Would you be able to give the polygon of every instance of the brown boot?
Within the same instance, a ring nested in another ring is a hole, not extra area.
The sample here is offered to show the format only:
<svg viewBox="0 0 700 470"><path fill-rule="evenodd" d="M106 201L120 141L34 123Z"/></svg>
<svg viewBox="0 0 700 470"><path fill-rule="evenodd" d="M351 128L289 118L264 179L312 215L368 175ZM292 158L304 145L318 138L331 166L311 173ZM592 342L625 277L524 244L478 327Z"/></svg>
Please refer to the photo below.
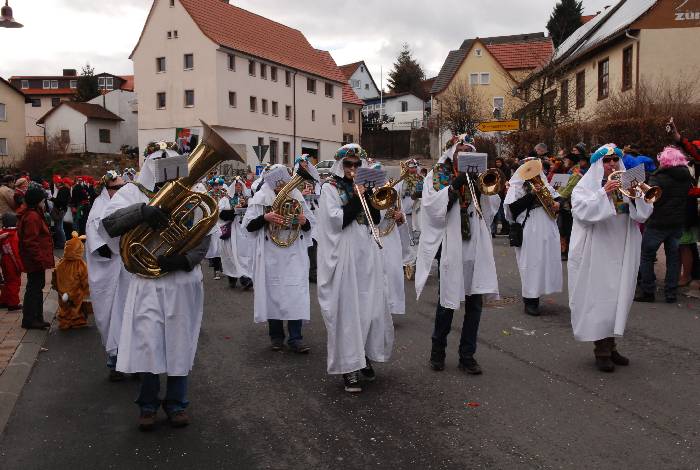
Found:
<svg viewBox="0 0 700 470"><path fill-rule="evenodd" d="M139 430L147 432L152 430L155 426L156 418L156 412L152 411L142 411L139 419L138 426Z"/></svg>
<svg viewBox="0 0 700 470"><path fill-rule="evenodd" d="M187 426L190 422L189 418L184 409L173 413L168 414L168 419L172 427L179 428Z"/></svg>

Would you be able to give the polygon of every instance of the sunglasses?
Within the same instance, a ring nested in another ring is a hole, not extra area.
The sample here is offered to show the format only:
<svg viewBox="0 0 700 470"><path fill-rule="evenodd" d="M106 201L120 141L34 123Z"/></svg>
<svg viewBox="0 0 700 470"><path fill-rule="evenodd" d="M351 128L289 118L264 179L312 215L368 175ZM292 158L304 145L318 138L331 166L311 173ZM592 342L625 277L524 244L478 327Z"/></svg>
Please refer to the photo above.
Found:
<svg viewBox="0 0 700 470"><path fill-rule="evenodd" d="M344 160L343 162L343 166L346 168L357 168L361 167L362 163L361 161L352 161Z"/></svg>
<svg viewBox="0 0 700 470"><path fill-rule="evenodd" d="M619 161L619 157L618 156L614 156L612 157L603 157L603 163L617 162Z"/></svg>

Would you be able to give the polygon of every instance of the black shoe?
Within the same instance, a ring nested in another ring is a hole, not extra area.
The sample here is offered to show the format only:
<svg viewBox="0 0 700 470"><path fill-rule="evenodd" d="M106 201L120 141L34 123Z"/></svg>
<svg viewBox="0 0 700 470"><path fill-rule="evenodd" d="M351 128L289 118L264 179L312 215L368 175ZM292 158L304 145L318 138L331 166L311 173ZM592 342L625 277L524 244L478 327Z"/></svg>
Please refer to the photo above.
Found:
<svg viewBox="0 0 700 470"><path fill-rule="evenodd" d="M460 360L459 365L458 364L459 369L469 374L474 375L478 375L482 374L482 370L477 361L472 357L464 360Z"/></svg>
<svg viewBox="0 0 700 470"><path fill-rule="evenodd" d="M7 308L8 306L8 305L3 303L1 304L0 305L0 309L3 308Z"/></svg>
<svg viewBox="0 0 700 470"><path fill-rule="evenodd" d="M360 393L362 390L359 380L358 373L356 372L349 373L343 374L344 384L344 388L346 392L353 393Z"/></svg>
<svg viewBox="0 0 700 470"><path fill-rule="evenodd" d="M47 328L51 325L46 322L40 321L41 320L36 320L27 324L23 323L22 323L21 327L25 329L40 329L42 330Z"/></svg>
<svg viewBox="0 0 700 470"><path fill-rule="evenodd" d="M666 296L665 301L665 302L670 304L677 303L677 297L675 296ZM9 310L7 311L12 310L12 307L11 307L7 309Z"/></svg>
<svg viewBox="0 0 700 470"><path fill-rule="evenodd" d="M631 363L627 357L621 355L618 351L614 350L613 350L610 358L612 362L616 365L623 366L627 366Z"/></svg>
<svg viewBox="0 0 700 470"><path fill-rule="evenodd" d="M238 280L237 278L229 277L228 278L228 284L230 288L236 288Z"/></svg>
<svg viewBox="0 0 700 470"><path fill-rule="evenodd" d="M431 369L435 371L443 371L445 367L445 351L443 350L433 348L431 351L431 354L429 362Z"/></svg>
<svg viewBox="0 0 700 470"><path fill-rule="evenodd" d="M18 304L20 305L11 306L7 306L8 312L22 310L23 306L22 304Z"/></svg>
<svg viewBox="0 0 700 470"><path fill-rule="evenodd" d="M114 369L110 369L109 376L109 381L112 382L119 382L124 381L126 377L124 373L117 371Z"/></svg>
<svg viewBox="0 0 700 470"><path fill-rule="evenodd" d="M367 357L366 360L366 367L360 370L361 378L366 381L371 382L375 380L376 378L376 374L369 359Z"/></svg>
<svg viewBox="0 0 700 470"><path fill-rule="evenodd" d="M282 338L274 338L272 339L271 340L271 350L274 351L280 351L283 349L284 345L284 339Z"/></svg>
<svg viewBox="0 0 700 470"><path fill-rule="evenodd" d="M306 354L310 352L310 347L306 345L302 342L298 341L294 343L289 345L291 351L298 354Z"/></svg>
<svg viewBox="0 0 700 470"><path fill-rule="evenodd" d="M599 370L605 372L614 372L615 366L611 358L612 357L606 357L596 356L596 365Z"/></svg>
<svg viewBox="0 0 700 470"><path fill-rule="evenodd" d="M531 316L540 316L539 308L539 299L535 299L523 298L524 308L524 313Z"/></svg>
<svg viewBox="0 0 700 470"><path fill-rule="evenodd" d="M651 303L655 302L655 295L652 293L641 293L635 297L634 300L636 302L640 302Z"/></svg>
<svg viewBox="0 0 700 470"><path fill-rule="evenodd" d="M240 281L244 291L248 291L249 290L253 287L253 280L247 277L241 277Z"/></svg>

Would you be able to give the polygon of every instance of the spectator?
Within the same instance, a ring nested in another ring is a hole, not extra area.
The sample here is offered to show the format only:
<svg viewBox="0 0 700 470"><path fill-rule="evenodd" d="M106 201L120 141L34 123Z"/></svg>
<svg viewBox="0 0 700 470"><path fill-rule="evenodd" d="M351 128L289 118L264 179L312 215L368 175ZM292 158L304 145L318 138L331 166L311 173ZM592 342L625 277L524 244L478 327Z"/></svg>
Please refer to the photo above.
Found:
<svg viewBox="0 0 700 470"><path fill-rule="evenodd" d="M19 242L17 232L17 216L11 212L2 213L2 223L3 227L0 231L0 264L4 282L1 288L0 297L0 308L6 308L10 311L14 311L22 309L20 302L19 295L21 283L21 274L23 270L22 262L19 253Z"/></svg>
<svg viewBox="0 0 700 470"><path fill-rule="evenodd" d="M688 194L693 185L693 181L688 168L686 157L676 147L666 147L658 158L660 168L650 176L649 184L653 186L659 186L663 192L659 200L655 203L653 212L646 223L642 241L640 273L641 277L641 292L634 300L641 302L655 302L656 281L654 271L654 261L659 247L663 242L666 257L665 299L667 303L675 303L680 269L679 262L679 243L686 220L686 206Z"/></svg>
<svg viewBox="0 0 700 470"><path fill-rule="evenodd" d="M3 177L0 188L0 216L6 213L14 213L17 207L15 203L14 196L14 178L8 175Z"/></svg>
<svg viewBox="0 0 700 470"><path fill-rule="evenodd" d="M56 182L57 188L56 195L53 199L53 207L51 213L51 217L54 222L54 245L58 247L63 247L66 241L65 232L63 224L63 220L67 212L71 197L70 190L65 180L59 178Z"/></svg>
<svg viewBox="0 0 700 470"><path fill-rule="evenodd" d="M496 157L495 162L495 168L499 170L502 174L503 180L503 186L499 194L500 198L500 205L497 213L495 216L491 225L491 229L492 237L496 237L497 232L497 225L499 221L501 225L501 229L498 233L500 235L507 235L509 232L509 224L505 217L504 208L504 202L506 190L505 183L509 181L511 177L511 171L505 161L502 157Z"/></svg>
<svg viewBox="0 0 700 470"><path fill-rule="evenodd" d="M26 329L42 329L47 328L51 325L43 319L43 290L45 283L45 270L54 268L53 245L52 238L44 217L44 206L45 192L40 188L33 187L28 190L24 197L24 204L18 211L19 222L18 226L19 248L20 257L27 275L27 283L24 298L22 327Z"/></svg>
<svg viewBox="0 0 700 470"><path fill-rule="evenodd" d="M73 217L73 228L78 231L80 235L85 234L85 227L89 210L90 202L90 198L87 187L82 178L77 178L72 190L70 203Z"/></svg>
<svg viewBox="0 0 700 470"><path fill-rule="evenodd" d="M27 191L29 187L29 180L25 178L20 178L15 182L14 189L15 189L14 196L15 207L20 207L24 201L24 196Z"/></svg>
<svg viewBox="0 0 700 470"><path fill-rule="evenodd" d="M538 143L534 148L534 156L540 158L542 161L544 174L547 175L550 169L551 163L547 145L543 143Z"/></svg>

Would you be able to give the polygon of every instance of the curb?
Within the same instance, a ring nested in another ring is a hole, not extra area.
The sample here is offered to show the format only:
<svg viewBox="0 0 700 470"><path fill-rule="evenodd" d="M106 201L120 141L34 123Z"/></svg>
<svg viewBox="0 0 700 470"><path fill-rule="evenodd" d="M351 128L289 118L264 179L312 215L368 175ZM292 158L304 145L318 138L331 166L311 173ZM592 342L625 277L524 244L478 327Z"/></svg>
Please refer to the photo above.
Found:
<svg viewBox="0 0 700 470"><path fill-rule="evenodd" d="M28 330L18 347L4 372L0 377L0 437L3 433L22 390L30 374L41 349L47 338L51 328L44 330ZM44 301L44 318L53 318L58 308L56 291L51 290Z"/></svg>

